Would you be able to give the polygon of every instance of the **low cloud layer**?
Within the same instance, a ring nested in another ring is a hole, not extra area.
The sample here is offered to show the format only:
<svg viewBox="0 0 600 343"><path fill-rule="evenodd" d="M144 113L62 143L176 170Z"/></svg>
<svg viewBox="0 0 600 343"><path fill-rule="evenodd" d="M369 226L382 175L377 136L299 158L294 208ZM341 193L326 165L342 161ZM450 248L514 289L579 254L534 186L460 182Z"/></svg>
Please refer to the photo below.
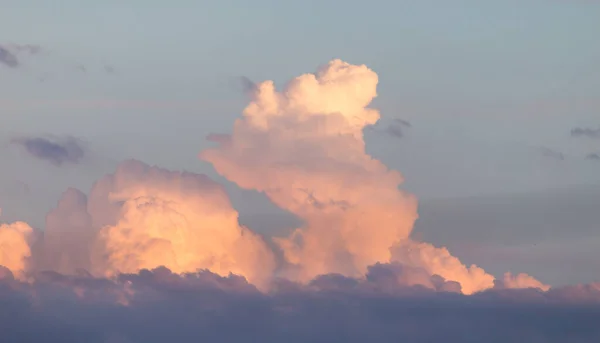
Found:
<svg viewBox="0 0 600 343"><path fill-rule="evenodd" d="M135 274L123 274L112 280L93 278L84 274L77 276L66 276L50 272L37 274L35 283L23 283L12 280L10 272L0 269L0 319L0 340L8 342L112 342L134 343L191 342L348 342L528 342L553 343L574 342L591 343L600 341L600 327L596 324L600 311L600 285L574 286L543 292L532 290L505 290L498 288L468 297L454 292L453 286L432 279L444 291L436 292L417 286L404 286L399 282L408 271L394 265L377 265L369 270L365 279L354 279L335 274L320 276L306 285L278 279L269 293L262 293L242 278L235 276L223 277L206 271L182 275L174 274L167 269L145 270Z"/></svg>
<svg viewBox="0 0 600 343"><path fill-rule="evenodd" d="M66 164L77 164L85 157L86 151L82 142L76 138L70 137L59 138L57 137L50 138L38 137L22 137L13 139L11 142L22 147L26 153L32 157L48 162L56 166L60 166Z"/></svg>

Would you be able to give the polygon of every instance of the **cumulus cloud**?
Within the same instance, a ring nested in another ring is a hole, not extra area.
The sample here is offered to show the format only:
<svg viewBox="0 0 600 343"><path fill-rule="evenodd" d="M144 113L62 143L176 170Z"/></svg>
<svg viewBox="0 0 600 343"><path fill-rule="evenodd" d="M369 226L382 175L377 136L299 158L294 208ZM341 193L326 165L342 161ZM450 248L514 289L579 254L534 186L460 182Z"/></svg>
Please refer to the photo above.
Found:
<svg viewBox="0 0 600 343"><path fill-rule="evenodd" d="M362 130L365 126L375 124L379 118L379 112L366 107L376 95L377 75L365 66L355 66L335 59L315 74L306 74L293 79L282 92L278 92L271 81L257 83L252 102L245 108L243 118L236 121L230 139L218 147L202 151L201 158L213 164L217 172L246 189L255 189L264 193L277 205L307 222L289 237L277 240L289 262L298 267L297 275L291 277L306 280L323 273L338 272L347 275L363 275L367 266L379 261L389 261L390 255L389 248L397 241L407 237L417 216L415 197L397 190L402 177L365 153Z"/></svg>
<svg viewBox="0 0 600 343"><path fill-rule="evenodd" d="M28 261L31 256L31 251L30 246L32 242L33 230L29 225L23 222L16 222L11 224L0 224L0 266L7 268L18 277L25 277L28 267Z"/></svg>
<svg viewBox="0 0 600 343"><path fill-rule="evenodd" d="M77 164L84 158L86 151L82 142L78 139L71 137L65 137L61 138L57 137L52 137L48 138L42 137L23 137L13 139L12 143L20 146L31 156L50 163L56 166L60 166L64 164Z"/></svg>
<svg viewBox="0 0 600 343"><path fill-rule="evenodd" d="M242 188L264 192L274 204L294 214L305 222L304 226L297 229L288 237L276 239L284 254L286 261L294 267L286 269L286 275L295 280L309 280L320 274L337 273L348 276L364 275L369 265L394 260L459 283L467 294L493 287L495 278L476 266L465 267L445 249L439 249L427 244L412 244L410 236L417 214L417 203L415 197L398 189L403 180L401 175L366 153L363 130L379 121L379 111L367 107L377 95L378 75L364 65L354 65L334 59L314 74L305 74L294 79L281 91L276 90L272 81L255 84L252 100L243 113L243 117L235 122L232 133L228 138L219 135L218 146L201 152L200 158L213 164L216 171ZM408 126L405 121L394 121L397 125Z"/></svg>
<svg viewBox="0 0 600 343"><path fill-rule="evenodd" d="M553 289L527 274L506 274L498 280L476 265L465 265L445 248L410 238L417 215L417 198L399 189L403 177L366 153L362 130L378 122L380 113L367 107L376 95L378 75L365 66L333 60L316 73L294 78L281 92L269 81L255 84L252 99L230 135L209 135L218 145L199 154L222 175L244 188L264 192L274 204L296 215L304 223L286 237L273 238L283 253L283 262L262 237L241 224L224 188L204 175L166 170L133 160L121 162L116 171L98 180L87 196L77 189L68 189L48 215L43 236L24 223L2 224L0 233L0 341L40 341L50 337L61 342L129 342L198 341L325 342L460 341L597 342L600 336L596 318L600 313L600 285L592 284Z"/></svg>
<svg viewBox="0 0 600 343"><path fill-rule="evenodd" d="M177 273L194 272L200 269L208 269L221 275L232 273L242 275L259 287L267 284L276 265L273 254L261 237L238 223L238 213L233 209L223 188L203 175L170 171L131 160L120 164L115 173L110 174L96 182L88 197L78 190L71 189L64 193L56 208L48 214L43 242L36 251L36 270L50 270L71 274L85 269L98 276L112 276L122 273L135 273L142 269L165 266Z"/></svg>
<svg viewBox="0 0 600 343"><path fill-rule="evenodd" d="M547 292L550 288L550 286L544 284L532 277L526 274L522 273L515 275L509 272L506 272L502 280L497 280L496 288L500 288L515 289L530 288L539 289Z"/></svg>
<svg viewBox="0 0 600 343"><path fill-rule="evenodd" d="M597 139L595 138L600 138L600 128L595 129L593 128L584 128L578 127L571 130L571 136L574 137L583 137L592 138Z"/></svg>
<svg viewBox="0 0 600 343"><path fill-rule="evenodd" d="M56 207L46 216L46 218L43 243L37 268L43 270L51 270L66 274L73 274L81 270L90 270L91 265L90 256L91 247L94 241L94 231L92 225L92 219L87 210L87 196L79 190L71 188L64 192Z"/></svg>

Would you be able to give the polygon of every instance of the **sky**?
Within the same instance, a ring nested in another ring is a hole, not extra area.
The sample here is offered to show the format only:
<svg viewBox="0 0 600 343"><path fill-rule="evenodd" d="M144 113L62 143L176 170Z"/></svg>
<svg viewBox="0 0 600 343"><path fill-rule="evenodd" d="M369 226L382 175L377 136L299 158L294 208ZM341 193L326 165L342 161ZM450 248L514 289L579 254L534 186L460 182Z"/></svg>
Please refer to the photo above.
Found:
<svg viewBox="0 0 600 343"><path fill-rule="evenodd" d="M106 1L91 3L5 0L0 6L0 205L0 236L19 258L1 259L14 277L0 291L16 298L14 306L47 330L60 330L60 319L44 323L57 305L48 300L34 318L19 301L37 291L57 292L56 287L124 291L136 317L141 306L180 308L182 299L171 298L168 287L183 287L200 297L214 291L240 295L248 306L275 314L287 301L297 317L283 319L297 334L296 338L353 341L328 327L302 331L315 308L299 307L300 299L327 296L336 287L328 310L337 316L356 307L377 307L373 315L361 314L348 319L364 322L364 330L380 330L381 342L401 334L377 319L385 315L421 320L396 308L381 308L372 302L383 296L403 304L415 302L413 286L427 288L426 301L464 313L456 327L470 327L477 310L464 308L471 290L479 294L474 303L497 305L498 292L526 300L506 310L507 318L526 307L530 312L540 297L560 303L550 323L571 310L586 318L589 314L570 302L582 294L594 298L599 277L600 125L600 2L579 0L479 1L254 1ZM85 305L69 294L66 300L75 304L61 315L71 318L99 306L107 311L119 311L106 294ZM133 327L115 335L99 332L98 341L149 341ZM326 88L300 76L320 71L339 82L339 88ZM442 294L433 276L462 285L461 298ZM249 319L223 297L216 305L228 316ZM387 279L368 279L369 272L396 276L392 293L372 293L390 286ZM79 322L70 327L75 332L98 332L97 324ZM210 269L193 282L181 275L199 268ZM522 331L507 319L507 340ZM343 118L300 120L338 111ZM525 288L530 282L545 291L534 298ZM77 268L87 270L96 280L71 276ZM290 281L271 290L272 274ZM285 333L276 330L256 339L281 339ZM237 284L227 278L229 271L247 278ZM259 119L270 118L275 107L287 121ZM530 326L545 336L548 326L531 322ZM165 265L174 274L166 278L163 270L143 273ZM379 110L380 120L374 121L366 106ZM268 79L281 92L269 97ZM61 274L43 277L37 274L45 269ZM156 242L157 237L171 243L169 250ZM415 333L413 341L436 339ZM186 240L166 230L173 225ZM210 320L200 307L197 319ZM305 196L313 208L298 203ZM318 284L321 273L328 283Z"/></svg>

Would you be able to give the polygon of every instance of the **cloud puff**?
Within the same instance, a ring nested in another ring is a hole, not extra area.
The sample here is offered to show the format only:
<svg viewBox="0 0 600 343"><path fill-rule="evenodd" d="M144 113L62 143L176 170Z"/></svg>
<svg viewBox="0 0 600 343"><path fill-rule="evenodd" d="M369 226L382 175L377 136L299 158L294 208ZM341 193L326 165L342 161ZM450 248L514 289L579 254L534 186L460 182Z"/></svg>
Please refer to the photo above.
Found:
<svg viewBox="0 0 600 343"><path fill-rule="evenodd" d="M565 160L565 157L563 153L559 151L554 150L546 147L542 147L541 149L540 147L540 152L543 156L551 158L558 160Z"/></svg>
<svg viewBox="0 0 600 343"><path fill-rule="evenodd" d="M63 193L56 206L46 217L43 243L37 263L37 269L54 271L67 274L73 274L81 270L90 270L91 266L90 255L91 248L95 238L95 231L92 225L92 217L87 211L87 196L79 190L72 188Z"/></svg>
<svg viewBox="0 0 600 343"><path fill-rule="evenodd" d="M571 130L571 136L574 137L579 137L596 138L600 138L600 128L596 129L590 128L582 128L578 127Z"/></svg>
<svg viewBox="0 0 600 343"><path fill-rule="evenodd" d="M24 148L27 153L31 156L48 162L56 166L60 166L64 164L77 164L84 158L86 151L81 141L72 137L57 138L59 137L46 138L42 137L23 137L13 139L11 142Z"/></svg>
<svg viewBox="0 0 600 343"><path fill-rule="evenodd" d="M64 193L56 208L47 216L44 241L40 248L37 269L74 273L81 269L89 270L95 275L108 276L124 273L134 273L142 269L165 266L177 273L192 272L202 269L208 269L221 275L227 275L232 272L244 276L256 285L263 286L269 281L275 267L275 261L273 255L262 238L238 223L238 213L233 209L223 188L203 175L170 171L131 160L121 163L114 174L110 174L96 182L88 198L79 191L72 189Z"/></svg>
<svg viewBox="0 0 600 343"><path fill-rule="evenodd" d="M8 44L4 45L0 44L0 63L10 68L16 68L20 66L20 61L18 55L22 53L26 53L30 55L34 55L39 53L42 49L40 46L27 44L28 45Z"/></svg>
<svg viewBox="0 0 600 343"><path fill-rule="evenodd" d="M0 45L0 63L10 68L15 68L19 66L19 61L15 54L13 53L5 47Z"/></svg>
<svg viewBox="0 0 600 343"><path fill-rule="evenodd" d="M399 118L395 118L392 123L388 125L385 131L388 134L394 137L399 138L403 138L404 136L404 129L412 127L411 123L405 120Z"/></svg>
<svg viewBox="0 0 600 343"><path fill-rule="evenodd" d="M600 155L597 153L591 153L587 155L585 157L587 160L600 161Z"/></svg>
<svg viewBox="0 0 600 343"><path fill-rule="evenodd" d="M5 267L18 277L25 277L25 274L28 268L28 260L31 256L31 251L30 246L32 242L33 230L29 225L23 222L17 222L10 224L0 224L0 265Z"/></svg>

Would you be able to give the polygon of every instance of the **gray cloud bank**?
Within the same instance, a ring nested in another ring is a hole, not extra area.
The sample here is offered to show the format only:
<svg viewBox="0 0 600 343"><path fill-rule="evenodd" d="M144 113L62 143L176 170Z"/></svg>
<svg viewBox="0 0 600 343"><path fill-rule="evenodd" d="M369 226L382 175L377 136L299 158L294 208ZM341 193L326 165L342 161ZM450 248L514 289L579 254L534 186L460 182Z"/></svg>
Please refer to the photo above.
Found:
<svg viewBox="0 0 600 343"><path fill-rule="evenodd" d="M73 137L55 138L31 137L14 138L11 143L21 146L29 155L38 159L43 160L57 166L60 166L64 164L78 164L84 157L86 152L81 141Z"/></svg>
<svg viewBox="0 0 600 343"><path fill-rule="evenodd" d="M138 274L122 274L116 280L96 279L83 272L78 276L65 276L52 272L38 273L34 283L21 283L14 280L8 270L0 269L0 340L4 342L145 342L362 342L599 342L600 334L597 318L600 314L600 285L572 286L544 292L532 289L510 290L496 289L470 296L453 293L451 284L436 280L448 291L434 292L423 288L402 286L398 281L407 270L397 265L379 264L371 267L365 279L354 279L333 274L318 277L306 286L282 280L275 282L270 293L259 292L243 278L233 275L222 277L207 271L182 275L173 274L167 269L143 270Z"/></svg>

